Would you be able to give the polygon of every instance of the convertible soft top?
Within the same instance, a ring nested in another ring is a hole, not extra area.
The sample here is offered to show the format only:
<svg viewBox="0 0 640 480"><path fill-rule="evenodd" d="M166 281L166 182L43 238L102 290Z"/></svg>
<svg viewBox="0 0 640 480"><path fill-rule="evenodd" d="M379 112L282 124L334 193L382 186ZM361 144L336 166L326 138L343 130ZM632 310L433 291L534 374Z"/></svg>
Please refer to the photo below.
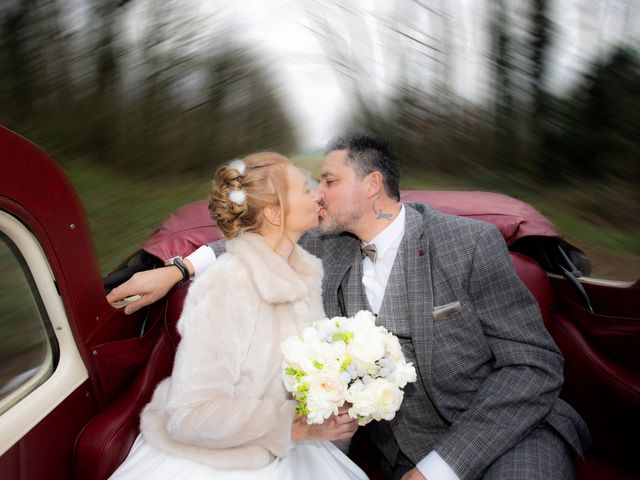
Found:
<svg viewBox="0 0 640 480"><path fill-rule="evenodd" d="M521 238L534 236L560 238L559 234L549 220L534 208L523 201L498 193L472 191L430 191L406 190L401 193L401 201L427 203L442 212L482 220L496 225L509 246ZM200 246L220 239L221 235L209 213L206 199L182 206L168 217L143 245L142 249L160 259L167 259L177 255L187 255Z"/></svg>

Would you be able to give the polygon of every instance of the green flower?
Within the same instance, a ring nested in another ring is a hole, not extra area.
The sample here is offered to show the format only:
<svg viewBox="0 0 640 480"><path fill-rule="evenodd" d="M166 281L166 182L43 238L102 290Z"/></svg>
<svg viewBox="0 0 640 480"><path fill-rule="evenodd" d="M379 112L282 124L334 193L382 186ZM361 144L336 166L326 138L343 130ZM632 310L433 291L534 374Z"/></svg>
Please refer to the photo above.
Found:
<svg viewBox="0 0 640 480"><path fill-rule="evenodd" d="M307 403L307 394L309 390L309 383L305 383L297 386L297 392L293 395L298 402L294 410L297 415L302 416L308 415L309 411Z"/></svg>
<svg viewBox="0 0 640 480"><path fill-rule="evenodd" d="M302 377L303 377L307 374L303 370L294 368L292 367L288 367L286 368L285 369L285 373L290 376L295 377L296 381L300 381Z"/></svg>
<svg viewBox="0 0 640 480"><path fill-rule="evenodd" d="M334 333L332 337L332 341L337 341L341 340L348 344L353 337L353 332L336 332L338 333Z"/></svg>
<svg viewBox="0 0 640 480"><path fill-rule="evenodd" d="M347 357L343 362L341 365L340 370L342 372L348 371L347 370L348 368L352 362L352 358L351 357Z"/></svg>

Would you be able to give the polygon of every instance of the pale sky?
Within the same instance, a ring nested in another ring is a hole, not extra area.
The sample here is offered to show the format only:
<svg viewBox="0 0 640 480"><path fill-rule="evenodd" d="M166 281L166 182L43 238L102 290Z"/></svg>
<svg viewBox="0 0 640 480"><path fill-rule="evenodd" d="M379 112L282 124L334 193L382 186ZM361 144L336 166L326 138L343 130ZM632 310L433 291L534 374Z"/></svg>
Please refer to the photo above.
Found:
<svg viewBox="0 0 640 480"><path fill-rule="evenodd" d="M399 60L390 49L390 45L411 47L417 45L397 35L389 42L389 26L403 24L402 31L437 47L441 24L435 14L416 7L416 2L407 1L407 15L397 9L398 2L378 0L241 0L233 2L218 0L180 0L177 21L182 34L201 40L193 42L194 48L212 49L211 32L230 31L256 48L271 67L279 90L297 125L304 148L319 148L331 136L339 131L350 110L349 97L344 81L330 64L318 38L309 27L314 25L309 12L320 11L340 31L345 42L342 46L346 58L362 60L369 80L357 86L372 95L371 101L382 101L384 94L393 83ZM606 51L612 43L640 41L640 0L557 0L552 2L555 39L553 54L554 67L549 78L549 85L556 90L567 89L583 71L589 59ZM450 43L446 48L451 52L453 76L450 87L456 94L475 102L483 102L490 90L486 56L488 42L489 0L448 0L443 4L449 13ZM131 41L142 41L148 33L141 26L148 15L150 5L162 0L135 0L128 5L127 31ZM438 70L438 62L428 58L431 52L425 48L425 55L412 57L414 75L427 88ZM505 4L514 12L524 14L530 2L522 0L506 0ZM82 8L77 8L72 21L76 26L82 24ZM516 25L513 34L524 41L525 30ZM342 7L357 14L349 21ZM85 0L71 0L79 6Z"/></svg>

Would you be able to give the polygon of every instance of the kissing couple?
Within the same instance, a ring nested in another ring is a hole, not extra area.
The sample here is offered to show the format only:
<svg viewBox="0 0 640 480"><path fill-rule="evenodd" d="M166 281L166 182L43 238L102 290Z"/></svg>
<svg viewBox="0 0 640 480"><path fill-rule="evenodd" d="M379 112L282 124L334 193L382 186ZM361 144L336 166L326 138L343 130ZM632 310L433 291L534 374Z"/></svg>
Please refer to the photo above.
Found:
<svg viewBox="0 0 640 480"><path fill-rule="evenodd" d="M373 422L362 428L380 451L381 470L388 479L574 479L575 462L589 443L588 429L575 410L558 397L562 384L563 357L545 329L537 303L514 271L503 238L495 227L487 223L440 213L425 204L399 202L399 163L385 140L358 132L330 140L320 172L320 185L313 191L302 173L286 158L274 153L257 153L218 168L213 180L210 211L226 239L203 246L187 257L173 259L168 267L138 273L107 296L110 303L137 293L141 298L124 308L128 314L163 297L174 284L194 277L177 327L182 337L171 377L162 382L141 415L141 433L127 459L111 478L303 479L359 479L367 476L333 444L351 438L359 426L343 409L321 424L310 425L294 414L295 401L288 396L281 379L281 341L323 317L352 316L363 309L375 313L377 322L399 338L405 358L417 368L417 381L406 386L403 403L392 420Z"/></svg>

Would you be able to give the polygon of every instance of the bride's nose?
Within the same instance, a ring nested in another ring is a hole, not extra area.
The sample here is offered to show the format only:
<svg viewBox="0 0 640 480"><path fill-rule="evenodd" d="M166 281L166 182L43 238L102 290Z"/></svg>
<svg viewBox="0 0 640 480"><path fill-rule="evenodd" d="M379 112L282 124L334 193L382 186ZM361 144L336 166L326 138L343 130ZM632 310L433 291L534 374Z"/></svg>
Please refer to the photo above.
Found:
<svg viewBox="0 0 640 480"><path fill-rule="evenodd" d="M316 188L313 192L315 202L322 207L324 204L324 199L322 193L319 188Z"/></svg>

